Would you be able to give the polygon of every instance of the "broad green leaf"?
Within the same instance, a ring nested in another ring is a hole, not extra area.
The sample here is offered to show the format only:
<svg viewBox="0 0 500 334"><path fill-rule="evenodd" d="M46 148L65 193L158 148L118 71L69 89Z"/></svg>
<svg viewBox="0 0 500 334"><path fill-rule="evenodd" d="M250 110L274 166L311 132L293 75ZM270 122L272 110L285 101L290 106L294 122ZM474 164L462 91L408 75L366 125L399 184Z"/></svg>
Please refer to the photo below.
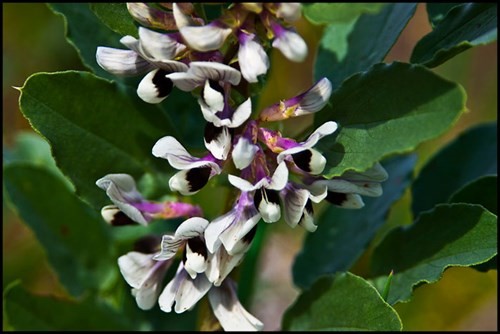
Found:
<svg viewBox="0 0 500 334"><path fill-rule="evenodd" d="M50 150L50 146L44 139L34 132L19 132L15 138L15 146L11 149L4 149L4 166L14 162L16 163L21 162L29 163L46 169L52 172L56 175L67 185L69 189L74 190L73 186L57 167L53 157L52 156ZM8 153L8 157L5 156L5 153Z"/></svg>
<svg viewBox="0 0 500 334"><path fill-rule="evenodd" d="M367 70L376 63L381 62L394 44L407 23L414 14L416 9L416 3L391 3L385 5L376 15L363 15L351 21L334 22L326 26L319 47L314 69L314 74L316 81L326 76L331 81L334 91L348 77L358 72Z"/></svg>
<svg viewBox="0 0 500 334"><path fill-rule="evenodd" d="M473 127L467 130L454 140L438 152L426 164L421 170L412 187L412 209L415 216L423 211L431 209L438 203L446 203L452 194L468 183L483 175L492 174L496 174L497 168L497 123L495 122Z"/></svg>
<svg viewBox="0 0 500 334"><path fill-rule="evenodd" d="M481 177L467 184L452 195L448 202L451 203L464 203L479 204L492 213L497 215L497 209L498 203L497 199L498 195L498 189L497 185L498 180L496 175L494 176L487 176Z"/></svg>
<svg viewBox="0 0 500 334"><path fill-rule="evenodd" d="M44 246L49 262L57 274L60 281L72 295L79 296L89 289L97 290L104 285L115 269L115 259L113 258L109 228L104 222L98 213L75 196L62 181L44 168L18 163L12 163L5 167L3 175L6 192L10 200L23 220L33 231L40 243Z"/></svg>
<svg viewBox="0 0 500 334"><path fill-rule="evenodd" d="M365 205L361 210L348 210L331 206L318 218L318 231L307 234L304 244L293 265L293 275L294 283L302 289L310 287L315 280L322 275L335 273L339 271L347 271L364 252L380 227L384 224L387 213L394 201L400 198L405 189L409 185L416 159L415 155L396 157L382 163L389 175L389 179L382 183L383 195L377 198L364 197ZM326 257L325 254L332 254Z"/></svg>
<svg viewBox="0 0 500 334"><path fill-rule="evenodd" d="M395 62L391 64L376 64L368 71L354 75L345 81L339 89L332 94L330 106L317 113L315 117L316 127L331 119L339 124L336 137L322 139L317 145L327 159L327 164L324 175L329 178L340 175L345 171L351 169L359 171L365 170L388 155L412 151L419 144L442 134L452 126L465 109L466 96L463 88L459 85L441 78L423 66Z"/></svg>
<svg viewBox="0 0 500 334"><path fill-rule="evenodd" d="M432 27L435 27L446 15L452 8L459 5L463 5L465 3L426 3L426 7L428 15L429 22L430 22Z"/></svg>
<svg viewBox="0 0 500 334"><path fill-rule="evenodd" d="M66 29L66 35L69 42L77 51L84 65L98 75L105 78L112 79L116 79L114 75L110 74L102 69L96 62L96 52L98 46L104 46L127 49L118 42L122 36L112 31L101 22L91 10L88 3L52 3L48 5L51 10L57 14L62 16L64 20Z"/></svg>
<svg viewBox="0 0 500 334"><path fill-rule="evenodd" d="M126 3L91 3L90 8L95 15L108 27L115 32L122 36L129 35L133 36L137 38L138 36L138 31L133 18L129 13L127 8Z"/></svg>
<svg viewBox="0 0 500 334"><path fill-rule="evenodd" d="M461 204L439 204L431 211L423 213L412 225L398 227L390 231L374 251L372 259L372 269L374 275L387 275L393 270L394 272L387 302L392 305L398 302L407 301L411 298L412 290L418 285L424 283L433 283L440 279L444 270L451 266L471 266L486 262L497 254L497 216L478 205L459 203ZM385 282L386 276L375 279L375 285L380 286L381 281Z"/></svg>
<svg viewBox="0 0 500 334"><path fill-rule="evenodd" d="M435 26L434 30L422 38L416 45L413 51L410 59L412 63L424 64L428 67L436 67L458 54L474 46L487 44L497 40L497 3L468 3L452 8L442 20Z"/></svg>
<svg viewBox="0 0 500 334"><path fill-rule="evenodd" d="M127 318L123 316L104 303L90 296L81 301L74 301L59 299L55 297L35 295L27 291L15 282L8 287L4 293L4 305L6 314L10 323L16 331L104 331L133 329L132 325Z"/></svg>
<svg viewBox="0 0 500 334"><path fill-rule="evenodd" d="M395 310L383 300L377 291L367 282L362 278L348 272L320 278L309 290L303 292L294 303L286 312L283 319L283 329L289 331L367 331L402 331L402 324Z"/></svg>
<svg viewBox="0 0 500 334"><path fill-rule="evenodd" d="M378 13L384 6L384 3L315 3L311 4L304 4L303 12L306 18L311 22L315 24L324 24L340 22L347 22L352 20L360 15L365 13L374 14Z"/></svg>
<svg viewBox="0 0 500 334"><path fill-rule="evenodd" d="M95 185L95 181L109 173L128 173L137 178L146 170L151 171L155 168L169 168L168 163L162 159L155 158L151 153L151 149L157 140L170 132L171 127L157 107L146 104L139 100L133 91L97 77L90 73L70 71L50 74L41 72L30 77L21 89L20 104L21 110L36 131L42 134L51 145L53 154L58 166L71 180L75 186L79 195L99 209L110 202L104 192Z"/></svg>

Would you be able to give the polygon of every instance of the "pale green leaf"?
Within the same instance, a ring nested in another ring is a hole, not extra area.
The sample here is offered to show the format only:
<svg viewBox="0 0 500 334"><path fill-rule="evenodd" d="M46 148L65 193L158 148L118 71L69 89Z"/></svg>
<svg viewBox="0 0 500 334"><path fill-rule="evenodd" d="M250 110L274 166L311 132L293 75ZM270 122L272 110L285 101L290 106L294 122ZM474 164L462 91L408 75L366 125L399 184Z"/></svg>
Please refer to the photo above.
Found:
<svg viewBox="0 0 500 334"><path fill-rule="evenodd" d="M364 13L375 14L379 12L384 7L385 3L315 3L311 4L304 4L303 12L306 18L311 22L315 24L324 24L342 22L347 22L351 21L355 18Z"/></svg>

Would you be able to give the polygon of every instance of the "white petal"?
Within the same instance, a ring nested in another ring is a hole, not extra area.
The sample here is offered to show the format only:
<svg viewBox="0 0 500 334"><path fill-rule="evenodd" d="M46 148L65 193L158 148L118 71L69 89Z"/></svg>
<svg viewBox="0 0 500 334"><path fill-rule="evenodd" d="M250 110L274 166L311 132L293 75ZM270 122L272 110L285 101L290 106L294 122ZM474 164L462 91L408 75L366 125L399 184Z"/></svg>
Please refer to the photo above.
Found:
<svg viewBox="0 0 500 334"><path fill-rule="evenodd" d="M293 22L298 20L301 16L301 3L291 3L283 2L279 4L279 6L276 15L279 18L281 18L289 22Z"/></svg>
<svg viewBox="0 0 500 334"><path fill-rule="evenodd" d="M137 91L138 96L144 101L148 103L156 104L162 102L169 94L171 90L171 87L168 87L168 80L165 76L163 71L159 73L160 69L155 69L147 74L141 81L138 86ZM158 77L162 75L164 77Z"/></svg>
<svg viewBox="0 0 500 334"><path fill-rule="evenodd" d="M191 17L183 13L182 11L176 3L173 3L172 6L173 13L177 28L179 29L183 27L188 26L195 24Z"/></svg>
<svg viewBox="0 0 500 334"><path fill-rule="evenodd" d="M169 186L172 191L177 191L183 195L186 196L192 195L196 193L202 189L196 189L198 190L191 191L191 186L187 179L187 174L190 170L183 170L173 175L169 180Z"/></svg>
<svg viewBox="0 0 500 334"><path fill-rule="evenodd" d="M244 236L248 234L258 223L261 217L257 210L253 209L254 213L249 216L244 216L226 229L221 234L219 238L224 245L224 247L230 255L234 255L239 252L244 251L238 246L242 246L240 242Z"/></svg>
<svg viewBox="0 0 500 334"><path fill-rule="evenodd" d="M230 226L236 218L236 214L234 210L230 210L230 211L223 215L217 218L210 223L205 230L204 235L207 248L211 253L215 253L220 246L221 242L219 239L220 234Z"/></svg>
<svg viewBox="0 0 500 334"><path fill-rule="evenodd" d="M216 62L200 61L194 61L189 64L189 71L187 72L204 81L203 82L207 79L218 81L228 82L234 85L238 85L241 79L241 73L237 70L230 66L220 63Z"/></svg>
<svg viewBox="0 0 500 334"><path fill-rule="evenodd" d="M306 58L308 51L307 45L300 35L294 32L286 30L283 34L277 38L276 37L272 43L272 46L279 49L287 59L296 62L302 62Z"/></svg>
<svg viewBox="0 0 500 334"><path fill-rule="evenodd" d="M249 182L248 181L236 176L229 174L228 177L228 181L235 187L241 190L246 192L255 190L256 189L260 188L261 185L259 183L255 185L253 185Z"/></svg>
<svg viewBox="0 0 500 334"><path fill-rule="evenodd" d="M232 153L232 157L234 164L237 168L241 170L249 166L259 148L257 145L255 145L246 138L244 137L240 137L236 144L233 148Z"/></svg>
<svg viewBox="0 0 500 334"><path fill-rule="evenodd" d="M288 180L288 169L285 162L281 162L277 167L269 184L268 189L276 190L280 190L284 188Z"/></svg>
<svg viewBox="0 0 500 334"><path fill-rule="evenodd" d="M158 262L155 266L154 273L149 276L147 280L144 281L140 289L133 289L132 293L136 300L137 306L143 310L148 310L154 307L158 299L160 291L160 287L163 282L163 279L167 270L169 267L171 262L165 263Z"/></svg>
<svg viewBox="0 0 500 334"><path fill-rule="evenodd" d="M305 187L310 192L309 197L314 203L318 203L322 201L326 197L328 192L328 187L324 184L314 183Z"/></svg>
<svg viewBox="0 0 500 334"><path fill-rule="evenodd" d="M203 102L205 102L206 106L214 113L218 112L223 110L224 106L224 96L218 91L214 89L210 86L210 81L206 79L203 91Z"/></svg>
<svg viewBox="0 0 500 334"><path fill-rule="evenodd" d="M230 150L231 149L232 137L227 127L223 126L223 127L218 128L219 133L209 142L206 141L206 138L204 138L204 142L205 146L211 153L216 159L222 160L226 160Z"/></svg>
<svg viewBox="0 0 500 334"><path fill-rule="evenodd" d="M175 72L173 73L168 74L165 76L171 80L172 80L173 84L181 90L184 91L189 92L193 90L197 87L203 84L204 80L199 78L195 76L190 73L184 72Z"/></svg>
<svg viewBox="0 0 500 334"><path fill-rule="evenodd" d="M146 73L154 68L153 66L134 51L117 49L106 47L97 47L96 60L100 67L109 72L115 75L132 76Z"/></svg>
<svg viewBox="0 0 500 334"><path fill-rule="evenodd" d="M188 242L186 245L186 255L185 268L193 279L196 278L197 274L202 273L206 270L207 266L206 257L201 254L191 249Z"/></svg>
<svg viewBox="0 0 500 334"><path fill-rule="evenodd" d="M123 277L130 286L137 289L141 287L141 286L145 280L150 275L151 271L158 262L154 261L151 254L147 254L136 252L130 252L118 258L118 265Z"/></svg>
<svg viewBox="0 0 500 334"><path fill-rule="evenodd" d="M155 60L170 60L176 57L177 52L187 48L170 37L166 34L157 32L140 26L138 30L139 38L141 47L143 52L150 57ZM187 65L186 68L187 71Z"/></svg>
<svg viewBox="0 0 500 334"><path fill-rule="evenodd" d="M139 40L133 37L133 36L128 35L123 37L120 40L121 43L126 46L130 49L134 51L140 55L141 53L140 44Z"/></svg>
<svg viewBox="0 0 500 334"><path fill-rule="evenodd" d="M316 112L322 109L328 102L332 92L332 86L330 81L326 78L322 78L321 80L317 82L314 86L304 93L297 109L295 110L294 115L297 116L304 115ZM337 129L335 128L332 133Z"/></svg>
<svg viewBox="0 0 500 334"><path fill-rule="evenodd" d="M305 206L309 198L309 191L305 189L297 189L293 188L284 192L280 192L280 196L284 204L284 217L287 224L293 228L298 224L303 214Z"/></svg>
<svg viewBox="0 0 500 334"><path fill-rule="evenodd" d="M210 289L212 287L212 283L208 279L205 274L200 274L194 279L187 277L183 280L181 282L177 291L175 301L175 313L181 313L192 308Z"/></svg>
<svg viewBox="0 0 500 334"><path fill-rule="evenodd" d="M206 52L207 51L218 50L224 43L226 39L231 33L233 29L227 28L223 28L213 25L206 25L204 26L182 26L179 30L182 35L184 39L190 47L198 51Z"/></svg>
<svg viewBox="0 0 500 334"><path fill-rule="evenodd" d="M263 323L253 316L243 308L237 297L233 281L225 280L223 284L219 287L215 287L211 289L208 295L210 304L215 315L225 331L258 331L263 329Z"/></svg>
<svg viewBox="0 0 500 334"><path fill-rule="evenodd" d="M168 235L163 235L161 243L161 249L159 253L154 255L153 258L155 260L167 260L173 257L177 252L179 248L184 242L184 240L176 238L172 236Z"/></svg>
<svg viewBox="0 0 500 334"><path fill-rule="evenodd" d="M238 107L234 112L231 118L231 121L229 125L228 123L228 127L233 128L239 127L241 125L249 118L252 112L251 98L249 98L239 106Z"/></svg>
<svg viewBox="0 0 500 334"><path fill-rule="evenodd" d="M221 284L234 268L240 264L245 256L245 252L241 252L235 255L229 255L224 248L220 248L215 256L218 260L217 259L218 270L216 271L217 275L215 276L211 276L210 278L215 286L220 286ZM247 245L247 249L249 248Z"/></svg>
<svg viewBox="0 0 500 334"><path fill-rule="evenodd" d="M342 202L340 206L343 208L356 209L362 208L364 205L364 203L360 195L356 194L346 194L347 198L344 202Z"/></svg>
<svg viewBox="0 0 500 334"><path fill-rule="evenodd" d="M311 147L310 151L312 154L309 165L310 170L309 173L313 175L318 175L322 173L326 164L326 158L316 150L312 148Z"/></svg>
<svg viewBox="0 0 500 334"><path fill-rule="evenodd" d="M314 220L313 218L307 210L304 210L304 215L300 221L299 220L299 225L303 227L305 229L310 232L315 232L317 228L317 225L314 224Z"/></svg>
<svg viewBox="0 0 500 334"><path fill-rule="evenodd" d="M205 229L209 223L206 219L199 217L193 217L184 221L177 229L174 236L178 239L188 239L200 236L204 234Z"/></svg>
<svg viewBox="0 0 500 334"><path fill-rule="evenodd" d="M143 199L142 195L137 191L134 179L129 174L109 174L96 181L96 185L103 189L116 206L126 215L134 221L143 225L147 225L148 223L141 212L135 207L128 203L141 202Z"/></svg>
<svg viewBox="0 0 500 334"><path fill-rule="evenodd" d="M281 215L280 205L277 203L269 202L267 201L263 198L259 205L258 209L261 215L263 220L267 223L271 223L276 222L280 219Z"/></svg>
<svg viewBox="0 0 500 334"><path fill-rule="evenodd" d="M258 82L257 76L267 73L269 66L269 59L262 45L252 40L248 40L244 45L240 45L238 52L238 60L242 76L249 82L253 83Z"/></svg>
<svg viewBox="0 0 500 334"><path fill-rule="evenodd" d="M187 273L184 269L182 261L180 262L174 278L169 282L160 295L158 301L160 309L165 312L169 313L172 309L172 305L174 304L177 292L181 284L187 277Z"/></svg>

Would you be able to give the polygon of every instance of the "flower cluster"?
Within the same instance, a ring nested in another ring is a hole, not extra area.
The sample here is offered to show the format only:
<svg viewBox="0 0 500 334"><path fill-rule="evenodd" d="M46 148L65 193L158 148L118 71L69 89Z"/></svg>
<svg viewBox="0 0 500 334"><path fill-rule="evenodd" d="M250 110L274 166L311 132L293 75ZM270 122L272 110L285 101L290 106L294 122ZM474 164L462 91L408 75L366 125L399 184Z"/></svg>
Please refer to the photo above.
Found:
<svg viewBox="0 0 500 334"><path fill-rule="evenodd" d="M172 169L179 170L169 180L170 189L185 197L197 193L214 177L229 169L228 181L238 192L231 210L210 221L204 218L201 207L179 201L155 202L147 200L139 193L132 177L125 174L108 174L96 182L114 203L101 209L104 219L115 226L135 223L146 225L154 219L186 218L172 235L146 239L136 249L118 258L118 265L140 308L146 310L158 303L162 311L180 313L190 309L207 294L213 311L224 330L260 330L264 325L242 307L236 296L236 283L228 276L242 260L250 247L260 221L273 223L283 219L291 227L299 225L311 232L315 231L313 204L325 200L342 208L360 208L364 205L361 196L381 196L381 184L388 176L379 163L363 173L349 171L339 177L329 178L322 177L327 161L316 145L320 139L336 132L338 124L332 121L322 124L303 141L283 136L280 132L266 127L267 123L319 112L328 103L332 90L331 83L325 77L299 95L267 107L253 117L251 96L240 88L242 80L249 84L258 82L258 77L267 73L270 64L265 48L271 45L292 61L303 61L307 53L307 45L289 24L300 17L301 6L296 3L236 3L228 7L218 19L208 23L198 16L191 4L165 4L155 7L141 3L128 3L128 10L142 26L138 30L139 40L129 35L120 40L130 51L99 46L96 56L99 66L116 75L145 75L137 89L138 96L147 103L161 103L174 87L194 94L206 123L203 136L206 152L200 157L194 156L173 136L161 137L152 148L153 156L167 160ZM161 283L177 254L182 254L175 276L164 288Z"/></svg>

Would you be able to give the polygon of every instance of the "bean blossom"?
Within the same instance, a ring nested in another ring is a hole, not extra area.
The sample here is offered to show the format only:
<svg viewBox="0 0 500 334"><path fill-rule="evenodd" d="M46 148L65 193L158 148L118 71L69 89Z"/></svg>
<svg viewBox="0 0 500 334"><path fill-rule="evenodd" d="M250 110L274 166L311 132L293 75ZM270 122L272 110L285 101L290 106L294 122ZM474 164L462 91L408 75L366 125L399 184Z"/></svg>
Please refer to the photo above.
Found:
<svg viewBox="0 0 500 334"><path fill-rule="evenodd" d="M333 87L327 78L320 79L303 92L257 111L248 86L258 84L270 67L268 53L274 48L294 63L303 61L308 53L307 44L291 25L301 17L301 6L297 3L233 3L217 18L209 22L197 12L191 3L165 3L155 7L145 4L128 3L127 8L139 25L138 39L127 35L120 40L129 50L114 49L99 45L96 54L97 62L104 70L117 75L145 75L137 87L137 95L147 103L168 103L168 96L174 87L191 94L198 102L199 110L184 110L179 112L201 113L205 122L204 133L199 134L207 151L194 155L176 138L167 133L148 149L157 158L166 160L165 173L170 167L176 170L169 180L168 185L175 200L159 202L144 199L131 175L117 173L104 176L96 182L114 204L103 207L101 214L113 226L132 224L149 225L158 220L185 218L174 232L137 241L143 247L137 247L118 258L118 266L139 308L147 311L157 304L162 311L181 313L191 310L202 298L207 297L213 313L224 330L262 330L265 326L241 305L237 297L237 283L230 273L244 260L261 222L271 224L283 221L293 229L298 225L312 233L319 228L314 219L314 206L324 200L336 206L348 209L363 208L362 196L379 196L383 193L381 183L389 177L380 163L363 172L348 171L339 176L328 178L323 174L328 162L317 143L336 133L341 124L331 120L310 131L306 138L289 138L278 131L272 123L319 112L328 104ZM222 178L233 188L235 197L230 199L231 207L216 217L205 216L200 206L191 203L190 196L202 191L215 178ZM176 259L180 259L172 279L163 287L162 281Z"/></svg>

